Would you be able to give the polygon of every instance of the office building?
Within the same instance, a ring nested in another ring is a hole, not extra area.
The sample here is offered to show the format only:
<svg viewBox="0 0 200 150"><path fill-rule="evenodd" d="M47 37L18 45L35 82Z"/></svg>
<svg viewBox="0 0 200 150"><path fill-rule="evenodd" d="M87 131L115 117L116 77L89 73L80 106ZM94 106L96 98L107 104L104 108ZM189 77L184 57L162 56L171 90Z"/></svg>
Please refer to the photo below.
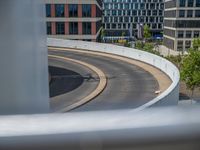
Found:
<svg viewBox="0 0 200 150"><path fill-rule="evenodd" d="M52 37L68 39L80 40L97 41L98 41L100 33L102 22L102 1L100 0L45 0L46 6L46 13L47 31L48 37Z"/></svg>
<svg viewBox="0 0 200 150"><path fill-rule="evenodd" d="M136 37L137 37L137 33L139 28L145 24L147 24L150 28L153 37L161 36L163 29L164 4L164 0L104 0L103 7L103 28L104 26L106 36L112 36L110 37L118 36L122 36L123 34L126 36L130 36L131 34Z"/></svg>
<svg viewBox="0 0 200 150"><path fill-rule="evenodd" d="M189 49L191 47L192 43L192 39L195 38L199 37L200 33L200 0L166 0L165 3L164 24L164 45L169 49L177 51L185 51Z"/></svg>

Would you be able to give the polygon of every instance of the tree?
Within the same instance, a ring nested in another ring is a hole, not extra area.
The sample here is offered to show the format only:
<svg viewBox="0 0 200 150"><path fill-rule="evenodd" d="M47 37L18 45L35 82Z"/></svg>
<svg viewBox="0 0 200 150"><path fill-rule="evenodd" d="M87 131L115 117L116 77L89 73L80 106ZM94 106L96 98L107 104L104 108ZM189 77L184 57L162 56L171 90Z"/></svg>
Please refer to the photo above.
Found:
<svg viewBox="0 0 200 150"><path fill-rule="evenodd" d="M126 33L124 32L122 32L122 37L125 37Z"/></svg>
<svg viewBox="0 0 200 150"><path fill-rule="evenodd" d="M149 26L146 24L144 26L144 35L145 41L151 37L151 34Z"/></svg>
<svg viewBox="0 0 200 150"><path fill-rule="evenodd" d="M135 48L141 50L143 49L143 43L141 41L137 41L135 45Z"/></svg>
<svg viewBox="0 0 200 150"><path fill-rule="evenodd" d="M193 49L195 48L191 48L188 55L183 58L183 60L181 72L181 78L184 82L185 81L187 88L191 90L192 94L191 95L191 99L193 99L193 96L195 88L200 87L200 51L197 51Z"/></svg>
<svg viewBox="0 0 200 150"><path fill-rule="evenodd" d="M140 41L137 41L135 45L135 48L141 50L146 51L150 53L157 54L155 55L160 55L160 53L159 52L154 50L154 46L153 43L149 43L149 42L144 43Z"/></svg>
<svg viewBox="0 0 200 150"><path fill-rule="evenodd" d="M200 50L200 38L196 38L194 39L193 40L193 48L191 49L196 50Z"/></svg>
<svg viewBox="0 0 200 150"><path fill-rule="evenodd" d="M124 45L124 47L127 41L125 38L126 33L123 31L121 36L122 36L121 44L122 42Z"/></svg>
<svg viewBox="0 0 200 150"><path fill-rule="evenodd" d="M165 58L172 62L172 63L176 65L179 70L181 69L182 59L183 61L183 56L179 54L180 55L174 56L175 55L170 55L166 57Z"/></svg>

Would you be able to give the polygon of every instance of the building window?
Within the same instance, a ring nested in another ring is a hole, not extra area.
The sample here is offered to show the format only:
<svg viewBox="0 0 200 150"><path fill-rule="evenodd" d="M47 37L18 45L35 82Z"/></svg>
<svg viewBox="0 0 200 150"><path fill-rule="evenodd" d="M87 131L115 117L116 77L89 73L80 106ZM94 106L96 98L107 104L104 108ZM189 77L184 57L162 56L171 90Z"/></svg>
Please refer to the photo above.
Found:
<svg viewBox="0 0 200 150"><path fill-rule="evenodd" d="M109 21L109 17L104 17L104 22L108 22Z"/></svg>
<svg viewBox="0 0 200 150"><path fill-rule="evenodd" d="M114 22L117 23L118 21L118 17L114 17Z"/></svg>
<svg viewBox="0 0 200 150"><path fill-rule="evenodd" d="M64 17L64 4L56 4L55 7L55 16L58 17Z"/></svg>
<svg viewBox="0 0 200 150"><path fill-rule="evenodd" d="M200 7L200 0L196 0L196 7Z"/></svg>
<svg viewBox="0 0 200 150"><path fill-rule="evenodd" d="M122 11L120 10L118 10L118 16L121 16L122 15Z"/></svg>
<svg viewBox="0 0 200 150"><path fill-rule="evenodd" d="M193 7L194 3L194 0L188 0L188 7Z"/></svg>
<svg viewBox="0 0 200 150"><path fill-rule="evenodd" d="M129 17L124 17L124 22L128 22L127 23L129 22Z"/></svg>
<svg viewBox="0 0 200 150"><path fill-rule="evenodd" d="M164 17L160 17L160 22L164 22Z"/></svg>
<svg viewBox="0 0 200 150"><path fill-rule="evenodd" d="M69 25L69 34L78 34L78 22L70 22Z"/></svg>
<svg viewBox="0 0 200 150"><path fill-rule="evenodd" d="M131 11L129 10L127 10L127 15L130 16L131 15Z"/></svg>
<svg viewBox="0 0 200 150"><path fill-rule="evenodd" d="M159 16L163 16L163 10L159 10Z"/></svg>
<svg viewBox="0 0 200 150"><path fill-rule="evenodd" d="M83 4L82 7L82 16L85 17L91 17L91 5L89 4Z"/></svg>
<svg viewBox="0 0 200 150"><path fill-rule="evenodd" d="M118 29L121 29L121 24L118 24Z"/></svg>
<svg viewBox="0 0 200 150"><path fill-rule="evenodd" d="M123 23L123 29L126 29L126 25L127 24Z"/></svg>
<svg viewBox="0 0 200 150"><path fill-rule="evenodd" d="M179 10L179 17L185 17L185 10Z"/></svg>
<svg viewBox="0 0 200 150"><path fill-rule="evenodd" d="M157 28L157 24L153 23L152 25L152 29L156 29Z"/></svg>
<svg viewBox="0 0 200 150"><path fill-rule="evenodd" d="M129 4L127 3L125 3L125 9L128 10L129 8Z"/></svg>
<svg viewBox="0 0 200 150"><path fill-rule="evenodd" d="M194 31L194 38L198 38L200 34L199 35L199 31Z"/></svg>
<svg viewBox="0 0 200 150"><path fill-rule="evenodd" d="M154 21L154 17L150 17L150 22L153 23Z"/></svg>
<svg viewBox="0 0 200 150"><path fill-rule="evenodd" d="M200 17L200 10L195 10L195 17Z"/></svg>
<svg viewBox="0 0 200 150"><path fill-rule="evenodd" d="M119 22L122 23L123 21L123 17L119 17Z"/></svg>
<svg viewBox="0 0 200 150"><path fill-rule="evenodd" d="M65 33L65 23L63 22L56 22L56 34L60 35L64 35Z"/></svg>
<svg viewBox="0 0 200 150"><path fill-rule="evenodd" d="M178 38L184 38L184 31L178 31Z"/></svg>
<svg viewBox="0 0 200 150"><path fill-rule="evenodd" d="M160 6L160 10L161 8L163 11L164 7L164 3L163 2Z"/></svg>
<svg viewBox="0 0 200 150"><path fill-rule="evenodd" d="M190 31L186 31L186 38L191 38L192 34L192 32Z"/></svg>
<svg viewBox="0 0 200 150"><path fill-rule="evenodd" d="M179 6L181 7L185 7L186 1L187 0L180 0Z"/></svg>
<svg viewBox="0 0 200 150"><path fill-rule="evenodd" d="M187 49L191 48L191 41L185 41L185 48Z"/></svg>
<svg viewBox="0 0 200 150"><path fill-rule="evenodd" d="M50 35L52 34L51 29L51 22L47 22L46 24L47 30L47 34Z"/></svg>
<svg viewBox="0 0 200 150"><path fill-rule="evenodd" d="M145 4L143 3L140 4L140 9L145 9Z"/></svg>
<svg viewBox="0 0 200 150"><path fill-rule="evenodd" d="M116 10L112 10L112 15L115 16L117 15Z"/></svg>
<svg viewBox="0 0 200 150"><path fill-rule="evenodd" d="M138 9L138 3L135 3L135 9Z"/></svg>
<svg viewBox="0 0 200 150"><path fill-rule="evenodd" d="M134 20L135 23L139 22L138 21L138 17L135 17Z"/></svg>
<svg viewBox="0 0 200 150"><path fill-rule="evenodd" d="M188 18L193 17L193 10L188 10L187 12L187 16Z"/></svg>
<svg viewBox="0 0 200 150"><path fill-rule="evenodd" d="M109 29L110 29L110 24L106 24L106 28Z"/></svg>
<svg viewBox="0 0 200 150"><path fill-rule="evenodd" d="M162 24L158 24L158 29L162 29L163 28Z"/></svg>
<svg viewBox="0 0 200 150"><path fill-rule="evenodd" d="M137 11L136 10L132 10L132 14L133 16L137 16Z"/></svg>
<svg viewBox="0 0 200 150"><path fill-rule="evenodd" d="M46 17L51 17L51 4L46 4Z"/></svg>
<svg viewBox="0 0 200 150"><path fill-rule="evenodd" d="M78 17L78 5L76 4L69 4L69 17Z"/></svg>
<svg viewBox="0 0 200 150"><path fill-rule="evenodd" d="M183 51L183 41L178 41L177 44L177 50L179 51Z"/></svg>
<svg viewBox="0 0 200 150"><path fill-rule="evenodd" d="M112 25L112 29L116 29L116 24L113 23Z"/></svg>
<svg viewBox="0 0 200 150"><path fill-rule="evenodd" d="M152 14L153 16L157 16L157 10L153 10Z"/></svg>
<svg viewBox="0 0 200 150"><path fill-rule="evenodd" d="M82 24L83 34L91 34L91 22L83 22Z"/></svg>
<svg viewBox="0 0 200 150"><path fill-rule="evenodd" d="M150 9L155 9L155 3L151 3L150 5Z"/></svg>

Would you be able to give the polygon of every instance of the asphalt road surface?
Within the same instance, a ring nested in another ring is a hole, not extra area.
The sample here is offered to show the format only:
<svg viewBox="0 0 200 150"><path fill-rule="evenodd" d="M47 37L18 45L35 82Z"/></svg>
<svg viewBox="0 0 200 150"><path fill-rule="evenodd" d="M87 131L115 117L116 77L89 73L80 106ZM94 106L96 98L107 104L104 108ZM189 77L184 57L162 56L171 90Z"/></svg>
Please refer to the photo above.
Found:
<svg viewBox="0 0 200 150"><path fill-rule="evenodd" d="M107 110L120 109L135 108L140 106L146 103L151 100L157 96L154 92L159 89L158 83L155 79L150 73L139 67L119 60L106 57L89 54L85 54L76 52L64 51L49 51L49 54L55 55L62 56L83 61L93 65L102 70L106 75L108 80L107 85L103 92L99 96L95 98L91 101L84 105L72 111L86 111Z"/></svg>
<svg viewBox="0 0 200 150"><path fill-rule="evenodd" d="M83 84L84 80L84 77L78 73L71 70L66 69L57 67L49 66L49 73L51 74L50 89L50 97L54 97L59 95L67 93L76 89Z"/></svg>
<svg viewBox="0 0 200 150"><path fill-rule="evenodd" d="M56 58L51 58L50 56L49 61L49 71L51 75L50 88L49 87L50 95L50 103L51 111L57 111L64 108L77 102L83 98L88 95L93 91L94 91L97 86L99 82L99 78L96 73L95 73L91 70L88 68L76 63L71 62L67 62L63 60ZM94 79L91 80L89 77L92 76Z"/></svg>

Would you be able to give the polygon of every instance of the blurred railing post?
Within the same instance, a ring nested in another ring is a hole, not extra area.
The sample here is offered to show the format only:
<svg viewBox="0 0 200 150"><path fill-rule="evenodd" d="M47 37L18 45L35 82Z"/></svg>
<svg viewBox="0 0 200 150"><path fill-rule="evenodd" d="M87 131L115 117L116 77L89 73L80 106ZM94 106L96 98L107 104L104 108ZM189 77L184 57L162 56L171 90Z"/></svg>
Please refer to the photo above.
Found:
<svg viewBox="0 0 200 150"><path fill-rule="evenodd" d="M48 77L48 67L46 42L45 23L44 17L45 13L44 5L43 1L39 0L1 0L0 3L0 52L1 52L0 59L0 114L16 114L45 113L49 111L49 104Z"/></svg>

